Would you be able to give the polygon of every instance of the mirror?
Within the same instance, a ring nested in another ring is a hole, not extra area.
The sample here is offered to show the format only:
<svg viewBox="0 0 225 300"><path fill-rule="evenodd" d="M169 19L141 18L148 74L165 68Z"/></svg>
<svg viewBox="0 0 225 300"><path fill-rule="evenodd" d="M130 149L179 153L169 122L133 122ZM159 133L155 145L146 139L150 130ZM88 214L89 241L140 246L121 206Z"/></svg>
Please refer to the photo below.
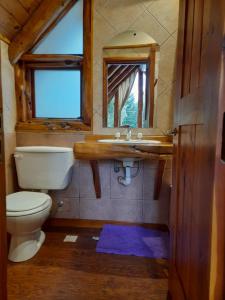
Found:
<svg viewBox="0 0 225 300"><path fill-rule="evenodd" d="M106 86L107 86L107 96L105 100L107 103L107 127L111 128L129 126L133 128L141 127L149 127L149 112L151 104L149 94L149 63L145 60L133 61L128 59L126 60L119 60L105 59L104 62Z"/></svg>
<svg viewBox="0 0 225 300"><path fill-rule="evenodd" d="M133 41L134 33L133 31L128 33L128 37L125 32L119 35L119 42L118 38L114 38L108 46L104 47L103 56L103 126L110 128L126 127L128 126L132 128L149 128L153 127L154 119L154 105L156 92L157 78L156 53L158 46L154 41L154 40L147 35L148 39L146 43L146 34L144 35L145 39L143 39L143 32L142 35L142 44L140 37L135 31L135 37L138 35L138 41ZM128 39L131 35L131 41ZM126 45L123 44L124 40Z"/></svg>

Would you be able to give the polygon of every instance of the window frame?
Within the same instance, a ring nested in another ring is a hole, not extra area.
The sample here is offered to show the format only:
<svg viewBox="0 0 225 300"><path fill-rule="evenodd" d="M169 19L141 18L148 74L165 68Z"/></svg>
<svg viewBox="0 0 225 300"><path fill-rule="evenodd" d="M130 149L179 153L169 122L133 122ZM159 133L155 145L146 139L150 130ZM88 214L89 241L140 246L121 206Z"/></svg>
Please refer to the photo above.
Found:
<svg viewBox="0 0 225 300"><path fill-rule="evenodd" d="M17 107L18 121L16 127L17 131L23 130L28 131L46 131L50 130L59 131L88 131L92 130L92 49L93 33L92 28L93 24L92 13L92 6L93 4L91 0L84 0L83 31L83 46L84 48L83 55L46 54L35 54L27 53L23 55L15 66L15 77L16 89ZM77 119L53 118L35 118L35 111L34 70L70 70L72 69L81 71L81 118ZM68 11L64 11L64 16ZM49 32L50 28L46 31Z"/></svg>

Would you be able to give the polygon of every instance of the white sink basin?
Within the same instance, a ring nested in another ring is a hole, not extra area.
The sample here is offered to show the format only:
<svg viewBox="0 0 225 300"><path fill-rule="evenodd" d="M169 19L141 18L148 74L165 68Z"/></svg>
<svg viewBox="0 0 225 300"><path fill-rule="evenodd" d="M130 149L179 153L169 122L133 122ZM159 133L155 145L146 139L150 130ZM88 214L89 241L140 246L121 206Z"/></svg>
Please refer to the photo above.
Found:
<svg viewBox="0 0 225 300"><path fill-rule="evenodd" d="M132 145L139 144L150 145L155 144L159 144L162 142L155 140L139 140L131 139L133 140L117 139L101 139L97 141L101 143L105 143L122 144Z"/></svg>

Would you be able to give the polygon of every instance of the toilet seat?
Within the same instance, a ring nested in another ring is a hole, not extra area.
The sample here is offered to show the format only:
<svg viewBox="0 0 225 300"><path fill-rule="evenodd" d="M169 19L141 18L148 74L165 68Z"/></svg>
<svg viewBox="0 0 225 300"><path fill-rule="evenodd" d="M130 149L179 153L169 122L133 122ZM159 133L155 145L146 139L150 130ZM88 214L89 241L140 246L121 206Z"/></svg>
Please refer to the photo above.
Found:
<svg viewBox="0 0 225 300"><path fill-rule="evenodd" d="M51 197L48 195L44 193L38 192L34 192L22 191L24 192L19 192L11 194L7 196L6 197L6 204L7 216L10 217L16 217L29 215L40 212L45 209L49 207L51 204Z"/></svg>

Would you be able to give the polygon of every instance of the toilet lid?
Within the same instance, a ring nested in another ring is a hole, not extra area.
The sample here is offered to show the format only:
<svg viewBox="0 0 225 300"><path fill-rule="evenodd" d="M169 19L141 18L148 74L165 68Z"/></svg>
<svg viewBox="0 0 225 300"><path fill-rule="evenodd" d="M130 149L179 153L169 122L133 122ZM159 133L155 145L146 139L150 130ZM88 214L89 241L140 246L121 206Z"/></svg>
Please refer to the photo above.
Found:
<svg viewBox="0 0 225 300"><path fill-rule="evenodd" d="M6 197L6 207L7 211L15 212L26 211L32 210L39 207L43 205L51 199L50 196L44 193L34 192L29 192L25 191L23 192L19 192L11 194Z"/></svg>

